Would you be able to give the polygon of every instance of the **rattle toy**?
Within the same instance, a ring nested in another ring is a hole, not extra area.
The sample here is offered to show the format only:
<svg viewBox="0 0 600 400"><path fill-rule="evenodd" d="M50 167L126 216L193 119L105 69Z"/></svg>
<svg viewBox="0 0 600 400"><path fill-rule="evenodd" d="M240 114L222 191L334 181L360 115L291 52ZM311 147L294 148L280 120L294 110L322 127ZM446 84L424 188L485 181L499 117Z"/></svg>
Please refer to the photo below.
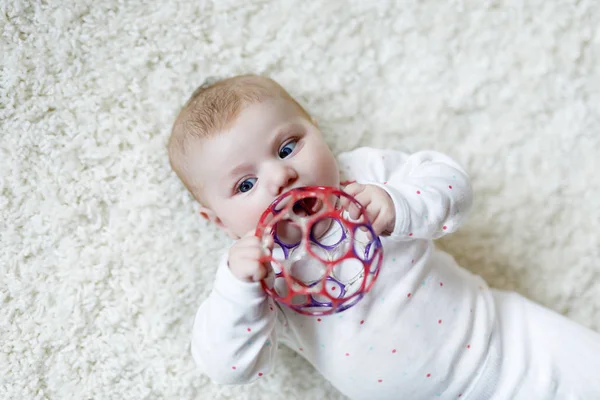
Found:
<svg viewBox="0 0 600 400"><path fill-rule="evenodd" d="M378 275L383 259L383 250L380 240L375 234L362 205L350 195L336 188L316 186L292 189L277 198L261 216L255 234L260 238L264 248L273 247L271 254L260 259L270 269L261 283L266 293L279 302L302 314L318 316L341 312L353 306L370 290ZM348 207L353 205L358 211L358 219L349 218Z"/></svg>

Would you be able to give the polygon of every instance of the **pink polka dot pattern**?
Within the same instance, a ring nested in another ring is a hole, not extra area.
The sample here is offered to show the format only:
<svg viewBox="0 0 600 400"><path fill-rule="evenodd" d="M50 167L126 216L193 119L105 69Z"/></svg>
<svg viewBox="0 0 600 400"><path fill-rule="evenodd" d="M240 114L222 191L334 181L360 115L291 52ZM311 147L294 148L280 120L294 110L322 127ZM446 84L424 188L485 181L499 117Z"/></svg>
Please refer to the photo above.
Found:
<svg viewBox="0 0 600 400"><path fill-rule="evenodd" d="M387 352L387 357L395 357L395 360L397 360L403 356L403 354L398 353L397 348L402 344L398 343L392 343L389 347L387 345L383 352ZM452 314L447 315L442 313L437 315L438 319L437 322L439 326L439 329L446 329L441 327L444 318L446 320L445 324L446 328L451 327L454 320L449 319ZM436 288L435 283L435 278L430 279L425 279L420 286L428 286L424 289L421 290L424 292L427 290L432 290L435 292ZM459 195L463 188L459 184L459 189L455 192L453 185L447 184L450 182L446 183L448 190L453 191L452 193L446 192L446 196L453 197L457 197L453 195ZM348 352L344 352L343 353L345 357L349 357L352 355L348 351L353 351L352 359L360 359L364 355L362 353L358 352L355 353L353 348L347 348ZM407 300L411 299L411 304L407 301L406 305L414 304L414 302L419 302L424 294L423 292L419 297L415 298L413 297L412 292L405 292ZM440 291L443 287L445 291L452 286L452 282L450 281L443 282L438 280ZM441 228L437 223L435 227L439 236L440 227L444 234L445 233L450 230L448 225L443 225ZM340 185L345 186L355 183L357 181L351 180L341 180ZM327 324L316 325L319 327L316 329L324 329L334 321L329 318ZM428 216L424 216L425 223L436 223L433 220L433 215L428 215L432 217L432 221L429 220ZM382 377L378 377L372 376L371 379L377 380L378 383L382 383L383 381ZM366 329L368 327L362 327L366 321L364 319L359 321L359 325L362 329ZM427 196L430 192L430 188L427 186L423 186L423 190L427 191L424 196ZM413 188L413 189L417 195L421 195L422 190ZM396 383L395 379L390 381L386 381L386 386L392 384ZM391 184L387 181L378 181L384 185L393 185L394 183ZM463 350L464 351L471 348L471 344L467 344ZM426 378L431 378L433 373L425 373ZM409 232L408 235L410 238L414 237L414 232ZM341 358L342 351L337 351L337 357ZM324 320L321 318L316 318L316 322L320 323ZM453 394L461 399L462 393L458 394ZM336 287L332 285L331 290L335 292ZM344 169L350 170L350 166L344 166ZM410 264L415 264L416 260L412 259ZM298 351L302 352L303 348L298 346ZM430 379L427 383L433 383L435 380ZM264 374L259 371L258 376L262 376ZM458 308L454 308L454 313L456 314ZM428 326L434 321L430 320L431 322L426 323ZM373 350L374 346L370 346L369 350ZM326 348L322 343L319 347ZM420 237L423 233L418 230ZM457 215L459 213L458 209L455 209ZM414 271L415 266L405 266L408 267L412 267ZM437 397L440 397L441 393L437 393ZM443 192L443 183L440 188ZM273 311L273 306L270 306L271 311ZM380 159L385 160L384 155ZM451 221L447 221L444 223L452 223ZM417 290L417 288L411 288L411 290ZM473 314L473 308L469 311ZM420 325L426 325L422 321ZM416 328L419 328L419 325L415 325ZM248 328L248 333L252 329ZM404 372L404 376L407 376L406 372ZM397 261L394 257L393 262ZM383 296L380 300L383 302ZM422 377L422 371L419 375ZM452 179L456 179L455 175ZM420 263L424 262L420 259ZM435 317L435 315L431 316L431 318ZM352 323L356 323L355 319ZM353 379L350 375L349 379ZM404 231L405 236L407 231ZM435 374L438 371L434 370ZM441 291L437 293L442 293ZM431 224L429 225L431 228ZM453 229L455 228L453 225ZM348 362L349 360L345 360ZM372 324L373 322L369 323ZM347 176L350 177L350 175ZM232 368L235 369L235 367Z"/></svg>
<svg viewBox="0 0 600 400"><path fill-rule="evenodd" d="M388 357L395 357L395 360L401 359L403 355L398 353L397 348L392 346L400 346L400 343L391 343L391 346L388 347L383 351L386 352ZM440 325L439 329L445 329L441 327L444 318L446 320L445 327L452 326L452 320L449 320L450 316L446 315L438 315L437 323ZM406 302L407 305L412 304L416 301L417 302L421 301L421 296L414 298L412 292L405 292L407 300L410 299L412 303ZM344 186L355 183L357 181L349 180L344 180L346 181L341 181L341 185ZM348 358L352 355L349 351L354 351L353 348L347 348L348 352L343 352L344 356ZM429 287L422 290L426 290L430 289L435 290L436 287L434 283L436 279L431 279L433 281ZM331 318L328 323L319 325L317 329L322 329L326 328L328 324L332 322ZM363 355L359 352L353 355L352 354L353 359L360 359ZM444 231L448 231L450 226L444 225L440 228ZM274 311L275 304L269 304L269 310ZM440 289L445 286L443 281L438 281ZM372 380L374 377L378 383L382 383L383 379L381 377L376 379L373 375ZM471 344L467 344L463 350L464 351L471 348ZM426 378L432 378L432 373L425 373ZM320 317L316 318L316 322L320 323L324 320ZM364 319L358 321L360 326L364 325L365 321ZM414 189L417 195L422 194L420 189ZM256 372L259 378L263 376L263 372ZM408 234L409 238L414 236L414 232L409 232ZM447 185L449 190L454 190L453 185ZM420 285L425 287L426 280L429 284L429 279L427 279ZM423 190L427 190L429 194L429 189L427 186L423 186ZM297 347L299 352L303 352L303 347ZM381 181L383 185L387 185L389 181ZM461 190L460 186L458 191L454 192L454 194L459 194ZM252 328L247 327L247 332L252 332ZM411 264L413 264L417 261L415 259L411 259ZM332 285L331 290L335 292L336 287ZM425 217L426 222L433 222L428 220L428 216ZM462 397L462 393L456 395L458 398ZM236 366L232 366L232 370L236 371ZM389 381L386 386L390 384L396 382ZM373 350L374 346L370 346L369 350ZM326 348L322 343L319 347ZM337 357L341 356L342 352L339 352ZM446 291L447 289L448 281L446 281ZM431 383L435 380L430 380L427 382ZM435 229L440 229L438 224ZM473 314L473 308L469 311ZM456 313L457 309L455 307L454 312ZM430 320L429 325L434 321ZM419 325L415 325L416 328L419 328ZM397 261L394 257L393 262ZM440 397L439 392L436 396ZM448 193L447 195L449 196L452 194ZM382 303L384 298L381 298ZM407 375L405 371L404 376ZM346 168L350 168L347 165ZM480 289L484 289L481 286ZM313 353L310 350L309 353ZM351 360L347 360L348 363ZM350 379L354 379L351 376ZM422 373L421 371L421 376L423 376ZM354 319L354 324L356 321ZM458 213L458 210L455 211ZM421 234L421 232L417 232ZM392 361L391 359L388 361ZM423 323L420 324L424 325ZM427 196L427 194L424 195Z"/></svg>

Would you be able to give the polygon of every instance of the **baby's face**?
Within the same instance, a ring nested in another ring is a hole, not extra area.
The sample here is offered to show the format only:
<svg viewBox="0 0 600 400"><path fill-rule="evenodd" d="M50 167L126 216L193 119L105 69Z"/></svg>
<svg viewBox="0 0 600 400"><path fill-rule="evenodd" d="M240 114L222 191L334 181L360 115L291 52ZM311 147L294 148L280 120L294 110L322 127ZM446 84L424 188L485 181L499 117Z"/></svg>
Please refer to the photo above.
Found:
<svg viewBox="0 0 600 400"><path fill-rule="evenodd" d="M291 102L279 99L247 106L228 129L214 137L195 144L190 167L202 186L202 194L207 204L201 211L236 239L254 230L263 212L279 195L291 189L304 186L326 186L339 187L339 171L335 158L317 127Z"/></svg>

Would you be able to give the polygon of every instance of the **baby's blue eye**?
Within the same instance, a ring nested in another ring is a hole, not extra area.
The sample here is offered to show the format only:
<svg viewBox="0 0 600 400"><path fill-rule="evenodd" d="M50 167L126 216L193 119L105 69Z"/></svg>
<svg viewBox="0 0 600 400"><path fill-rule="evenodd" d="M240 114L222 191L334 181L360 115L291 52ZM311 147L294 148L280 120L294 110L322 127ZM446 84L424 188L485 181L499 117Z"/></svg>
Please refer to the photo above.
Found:
<svg viewBox="0 0 600 400"><path fill-rule="evenodd" d="M250 178L245 180L239 185L238 190L241 192L246 192L252 189L254 185L257 180L257 178Z"/></svg>
<svg viewBox="0 0 600 400"><path fill-rule="evenodd" d="M290 155L293 151L298 141L294 140L288 143L279 150L279 157L283 159Z"/></svg>

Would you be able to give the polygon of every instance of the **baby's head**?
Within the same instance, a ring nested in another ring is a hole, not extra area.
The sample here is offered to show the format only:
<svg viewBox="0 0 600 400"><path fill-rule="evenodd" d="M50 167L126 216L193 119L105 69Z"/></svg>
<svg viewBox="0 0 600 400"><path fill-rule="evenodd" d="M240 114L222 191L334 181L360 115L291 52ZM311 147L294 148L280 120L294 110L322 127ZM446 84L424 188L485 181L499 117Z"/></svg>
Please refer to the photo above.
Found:
<svg viewBox="0 0 600 400"><path fill-rule="evenodd" d="M169 158L173 169L189 191L201 205L200 214L226 231L232 238L238 238L255 229L262 213L279 195L293 188L304 186L339 186L339 172L335 158L311 117L280 85L268 78L252 75L244 75L226 79L197 89L180 112L174 124L168 146Z"/></svg>

